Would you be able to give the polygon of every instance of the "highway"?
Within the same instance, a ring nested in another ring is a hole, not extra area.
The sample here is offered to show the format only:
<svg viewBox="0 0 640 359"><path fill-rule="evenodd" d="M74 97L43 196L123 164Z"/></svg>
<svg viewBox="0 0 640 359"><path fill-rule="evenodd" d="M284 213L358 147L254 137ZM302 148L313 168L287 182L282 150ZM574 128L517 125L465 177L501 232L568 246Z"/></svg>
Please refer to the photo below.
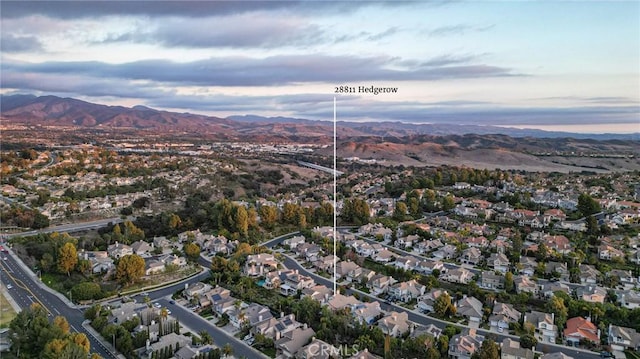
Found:
<svg viewBox="0 0 640 359"><path fill-rule="evenodd" d="M83 327L82 323L85 319L82 311L78 309L70 307L59 296L40 288L41 283L37 283L38 280L33 273L26 269L24 264L16 260L13 253L9 252L1 254L3 259L0 263L3 272L0 277L4 285L10 284L14 287L7 291L21 308L26 308L35 302L39 303L54 317L59 315L65 317L73 331L84 333L90 341L91 345L91 351L97 353L106 359L111 358L117 358L102 343Z"/></svg>
<svg viewBox="0 0 640 359"><path fill-rule="evenodd" d="M125 220L119 217L110 218L78 223L68 224L53 226L37 230L33 230L25 232L7 234L3 234L4 238L9 238L36 235L40 233L48 233L57 232L61 233L65 232L70 233L94 229L100 228L105 226L111 223L121 223Z"/></svg>

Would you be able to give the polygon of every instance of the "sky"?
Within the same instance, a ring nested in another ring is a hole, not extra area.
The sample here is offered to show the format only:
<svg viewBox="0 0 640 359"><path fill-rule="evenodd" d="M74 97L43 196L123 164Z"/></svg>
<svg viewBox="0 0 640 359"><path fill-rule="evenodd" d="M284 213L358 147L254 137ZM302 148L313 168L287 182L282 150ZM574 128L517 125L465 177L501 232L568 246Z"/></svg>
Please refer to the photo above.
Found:
<svg viewBox="0 0 640 359"><path fill-rule="evenodd" d="M333 100L335 96L338 121L390 121L490 125L599 133L640 133L640 1L431 1L409 2L321 1L106 1L5 1L0 2L0 92L71 97L103 104L130 106L143 105L159 109L224 117L234 115L280 116L318 120L333 120ZM360 87L398 88L396 93L371 94L360 91ZM349 93L335 93L338 86L350 88Z"/></svg>

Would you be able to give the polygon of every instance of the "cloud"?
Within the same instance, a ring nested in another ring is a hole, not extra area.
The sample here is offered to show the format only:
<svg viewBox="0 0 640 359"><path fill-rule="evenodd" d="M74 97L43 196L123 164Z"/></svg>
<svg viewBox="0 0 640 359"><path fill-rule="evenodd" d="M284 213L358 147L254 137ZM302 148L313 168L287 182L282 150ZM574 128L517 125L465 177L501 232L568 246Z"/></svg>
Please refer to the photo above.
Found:
<svg viewBox="0 0 640 359"><path fill-rule="evenodd" d="M474 64L451 66L415 67L398 68L402 63L402 59L383 56L372 57L312 55L286 55L263 58L233 57L225 57L182 63L165 60L146 60L120 64L109 64L97 61L77 62L56 62L30 63L5 61L3 75L10 72L17 73L46 74L69 74L100 78L115 78L133 80L142 80L175 85L224 86L270 86L306 83L331 83L338 84L362 82L369 84L373 81L406 81L515 76L509 69L483 64Z"/></svg>
<svg viewBox="0 0 640 359"><path fill-rule="evenodd" d="M453 25L444 26L425 31L429 36L445 36L460 35L464 35L470 32L484 32L490 30L496 26L494 25L490 25L482 26L467 24L459 24Z"/></svg>
<svg viewBox="0 0 640 359"><path fill-rule="evenodd" d="M0 2L2 15L3 18L18 18L35 14L61 19L94 18L115 15L161 17L181 17L195 18L245 13L264 10L269 11L286 11L292 13L318 14L318 12L329 13L341 13L350 12L364 7L379 6L409 6L412 2L388 2L350 1L279 1L275 0L263 1L106 1L102 0L72 1L4 1Z"/></svg>
<svg viewBox="0 0 640 359"><path fill-rule="evenodd" d="M15 35L3 31L3 32L0 38L0 47L4 53L8 53L21 52L38 51L42 51L42 45L40 41L36 37L32 36L25 35L23 36L19 35Z"/></svg>

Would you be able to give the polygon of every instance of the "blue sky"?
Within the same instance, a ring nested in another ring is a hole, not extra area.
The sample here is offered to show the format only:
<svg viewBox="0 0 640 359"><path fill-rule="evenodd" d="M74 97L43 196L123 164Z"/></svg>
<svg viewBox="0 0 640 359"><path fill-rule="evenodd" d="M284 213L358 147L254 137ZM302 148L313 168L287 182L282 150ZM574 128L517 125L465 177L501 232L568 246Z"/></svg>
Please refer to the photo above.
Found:
<svg viewBox="0 0 640 359"><path fill-rule="evenodd" d="M576 132L640 132L640 1L551 1L547 2L493 1L374 2L306 1L234 1L123 2L1 1L1 91L5 94L15 93L52 94L108 104L131 106L141 104L157 108L222 116L249 114L331 120L333 96L337 96L339 119L354 121L372 120L435 123L461 123L570 130ZM397 94L334 94L334 88L341 85L354 86L398 87Z"/></svg>

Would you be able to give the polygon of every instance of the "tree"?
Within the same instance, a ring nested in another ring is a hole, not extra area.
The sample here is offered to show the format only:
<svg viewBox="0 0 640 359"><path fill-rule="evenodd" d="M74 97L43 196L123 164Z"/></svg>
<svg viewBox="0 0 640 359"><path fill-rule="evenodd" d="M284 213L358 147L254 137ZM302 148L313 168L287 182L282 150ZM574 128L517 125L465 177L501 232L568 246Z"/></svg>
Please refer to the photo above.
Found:
<svg viewBox="0 0 640 359"><path fill-rule="evenodd" d="M56 316L53 321L53 324L59 328L62 332L64 334L68 334L70 330L70 326L68 322L65 317L60 316Z"/></svg>
<svg viewBox="0 0 640 359"><path fill-rule="evenodd" d="M449 210L453 209L455 207L455 203L454 199L452 195L446 195L442 202L442 209L446 211Z"/></svg>
<svg viewBox="0 0 640 359"><path fill-rule="evenodd" d="M78 301L83 300L99 299L102 293L102 289L98 283L90 282L83 282L74 286L71 290L71 292L73 299Z"/></svg>
<svg viewBox="0 0 640 359"><path fill-rule="evenodd" d="M145 273L145 263L143 258L135 254L123 256L119 261L117 266L115 276L117 280L124 284L131 284L141 278Z"/></svg>
<svg viewBox="0 0 640 359"><path fill-rule="evenodd" d="M249 223L249 219L247 209L243 206L237 206L236 209L235 221L236 227L235 229L244 237L246 237L248 233Z"/></svg>
<svg viewBox="0 0 640 359"><path fill-rule="evenodd" d="M262 225L266 228L269 229L275 228L274 227L277 222L278 218L278 209L274 206L264 205L259 208L259 213Z"/></svg>
<svg viewBox="0 0 640 359"><path fill-rule="evenodd" d="M403 221L407 215L408 209L408 208L405 202L399 201L396 204L393 215L393 218L399 221Z"/></svg>
<svg viewBox="0 0 640 359"><path fill-rule="evenodd" d="M566 321L568 317L568 310L566 306L563 298L555 294L548 303L548 309L550 313L555 313L555 318L556 324L559 328L563 328Z"/></svg>
<svg viewBox="0 0 640 359"><path fill-rule="evenodd" d="M500 349L498 344L494 340L490 339L485 339L482 344L479 350L476 350L472 356L472 359L500 359Z"/></svg>
<svg viewBox="0 0 640 359"><path fill-rule="evenodd" d="M582 215L586 217L601 212L601 207L599 203L586 193L582 193L578 198L578 203L577 208Z"/></svg>
<svg viewBox="0 0 640 359"><path fill-rule="evenodd" d="M447 292L443 292L435 301L433 306L435 314L440 317L451 316L449 315L455 314L455 308L452 303L452 298Z"/></svg>
<svg viewBox="0 0 640 359"><path fill-rule="evenodd" d="M200 248L196 243L190 242L185 244L183 248L184 252L188 259L195 261L197 260L200 254L201 249Z"/></svg>
<svg viewBox="0 0 640 359"><path fill-rule="evenodd" d="M74 244L70 242L66 242L60 249L58 253L58 268L61 273L66 273L69 277L70 271L74 269L78 261L78 258L76 248Z"/></svg>
<svg viewBox="0 0 640 359"><path fill-rule="evenodd" d="M509 270L505 275L505 285L504 283L505 291L508 292L513 292L514 288L514 280L513 275Z"/></svg>
<svg viewBox="0 0 640 359"><path fill-rule="evenodd" d="M528 349L532 349L536 346L538 341L537 340L533 335L529 334L526 334L520 337L520 346L523 348Z"/></svg>

